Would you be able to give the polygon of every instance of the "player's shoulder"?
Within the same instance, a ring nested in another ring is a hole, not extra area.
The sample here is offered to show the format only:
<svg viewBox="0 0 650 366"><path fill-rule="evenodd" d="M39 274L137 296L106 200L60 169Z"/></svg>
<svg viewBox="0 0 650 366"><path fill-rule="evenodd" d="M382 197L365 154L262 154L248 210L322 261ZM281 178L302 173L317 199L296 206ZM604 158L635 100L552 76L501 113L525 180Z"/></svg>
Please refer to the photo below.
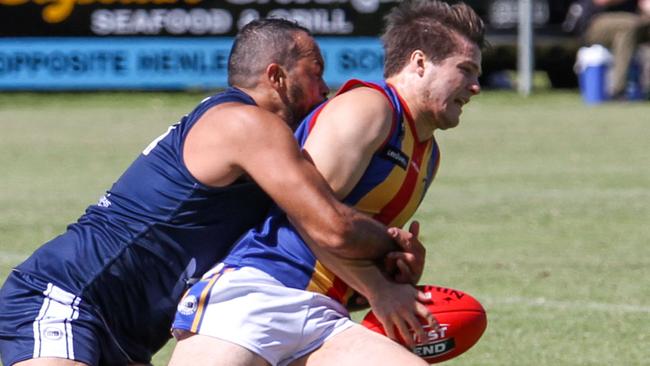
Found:
<svg viewBox="0 0 650 366"><path fill-rule="evenodd" d="M199 123L209 125L214 132L233 136L250 137L257 134L264 134L277 127L286 125L278 116L258 106L237 102L227 102L213 107L206 111L199 121Z"/></svg>
<svg viewBox="0 0 650 366"><path fill-rule="evenodd" d="M367 133L374 131L380 135L385 135L386 131L391 128L393 119L393 108L390 101L383 92L371 87L361 85L339 94L330 101L324 110L325 114L331 116L330 119L337 121L351 128L358 129ZM347 123L354 120L353 124Z"/></svg>
<svg viewBox="0 0 650 366"><path fill-rule="evenodd" d="M337 95L333 100L338 100L342 104L351 104L362 110L377 109L381 111L391 111L391 103L385 91L364 84L360 84Z"/></svg>
<svg viewBox="0 0 650 366"><path fill-rule="evenodd" d="M256 105L252 105L236 101L230 101L213 106L206 111L203 117L206 119L213 120L224 121L220 123L236 122L240 121L247 122L253 122L260 119L258 118L270 112L268 112Z"/></svg>

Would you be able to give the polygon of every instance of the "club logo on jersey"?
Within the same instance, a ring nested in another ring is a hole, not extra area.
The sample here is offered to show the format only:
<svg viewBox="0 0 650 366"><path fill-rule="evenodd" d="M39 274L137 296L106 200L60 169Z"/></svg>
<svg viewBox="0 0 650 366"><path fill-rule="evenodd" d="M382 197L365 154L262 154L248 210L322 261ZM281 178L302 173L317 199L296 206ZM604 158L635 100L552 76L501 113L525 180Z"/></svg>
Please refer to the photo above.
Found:
<svg viewBox="0 0 650 366"><path fill-rule="evenodd" d="M46 338L52 340L58 340L62 338L63 337L63 333L60 329L53 327L49 327L45 329L44 329L42 333L44 338Z"/></svg>
<svg viewBox="0 0 650 366"><path fill-rule="evenodd" d="M190 315L197 311L198 302L196 296L192 295L189 295L182 299L177 308L178 312L182 314L183 315Z"/></svg>
<svg viewBox="0 0 650 366"><path fill-rule="evenodd" d="M379 156L387 160L392 162L400 167L405 170L407 169L408 165L409 157L400 150L390 146L386 146L382 151Z"/></svg>

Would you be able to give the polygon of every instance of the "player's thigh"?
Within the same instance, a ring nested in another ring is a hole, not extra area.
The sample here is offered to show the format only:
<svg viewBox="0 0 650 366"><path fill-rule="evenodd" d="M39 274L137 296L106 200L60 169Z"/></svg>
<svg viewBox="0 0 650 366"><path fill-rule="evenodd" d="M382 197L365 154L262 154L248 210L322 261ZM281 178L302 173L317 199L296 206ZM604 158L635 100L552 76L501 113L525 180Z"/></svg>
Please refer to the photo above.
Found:
<svg viewBox="0 0 650 366"><path fill-rule="evenodd" d="M346 366L371 365L376 366L421 366L429 365L428 363L395 342L384 336L371 331L359 325L356 325L327 340L322 347L312 353L293 362L290 366L323 366L327 365Z"/></svg>
<svg viewBox="0 0 650 366"><path fill-rule="evenodd" d="M192 334L178 341L175 347L168 366L198 365L211 366L267 366L270 364L255 353L241 346L216 338L202 335Z"/></svg>
<svg viewBox="0 0 650 366"><path fill-rule="evenodd" d="M61 358L47 357L41 358L31 359L15 363L13 366L87 366L87 364L78 361Z"/></svg>

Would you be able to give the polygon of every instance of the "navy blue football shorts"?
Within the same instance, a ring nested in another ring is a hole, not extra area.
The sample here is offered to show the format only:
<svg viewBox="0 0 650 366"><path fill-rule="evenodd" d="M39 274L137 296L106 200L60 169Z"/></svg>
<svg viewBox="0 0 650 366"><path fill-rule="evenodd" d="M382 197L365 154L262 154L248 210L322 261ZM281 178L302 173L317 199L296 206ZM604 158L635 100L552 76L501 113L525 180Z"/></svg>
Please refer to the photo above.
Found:
<svg viewBox="0 0 650 366"><path fill-rule="evenodd" d="M128 358L111 336L98 313L80 298L51 283L14 270L9 276L0 291L0 352L2 363L6 366L28 359L44 357L53 357L71 359L90 365L125 365L129 362Z"/></svg>

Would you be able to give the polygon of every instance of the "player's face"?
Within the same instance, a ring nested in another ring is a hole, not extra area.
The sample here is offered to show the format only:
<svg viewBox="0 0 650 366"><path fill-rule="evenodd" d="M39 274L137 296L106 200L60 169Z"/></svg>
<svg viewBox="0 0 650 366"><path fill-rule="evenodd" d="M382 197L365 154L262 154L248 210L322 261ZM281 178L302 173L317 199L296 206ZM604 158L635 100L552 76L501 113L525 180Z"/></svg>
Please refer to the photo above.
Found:
<svg viewBox="0 0 650 366"><path fill-rule="evenodd" d="M478 78L481 72L481 52L478 46L463 38L459 52L436 64L429 63L428 73L422 95L432 118L433 128L444 129L452 128L458 125L463 106L469 102L471 97L481 92Z"/></svg>
<svg viewBox="0 0 650 366"><path fill-rule="evenodd" d="M288 103L290 110L292 126L297 124L300 120L306 116L311 109L323 101L329 92L329 90L323 79L324 63L319 49L312 37L303 36L299 41L300 46L306 48L305 56L299 59L294 66L288 73L287 83L288 89Z"/></svg>

